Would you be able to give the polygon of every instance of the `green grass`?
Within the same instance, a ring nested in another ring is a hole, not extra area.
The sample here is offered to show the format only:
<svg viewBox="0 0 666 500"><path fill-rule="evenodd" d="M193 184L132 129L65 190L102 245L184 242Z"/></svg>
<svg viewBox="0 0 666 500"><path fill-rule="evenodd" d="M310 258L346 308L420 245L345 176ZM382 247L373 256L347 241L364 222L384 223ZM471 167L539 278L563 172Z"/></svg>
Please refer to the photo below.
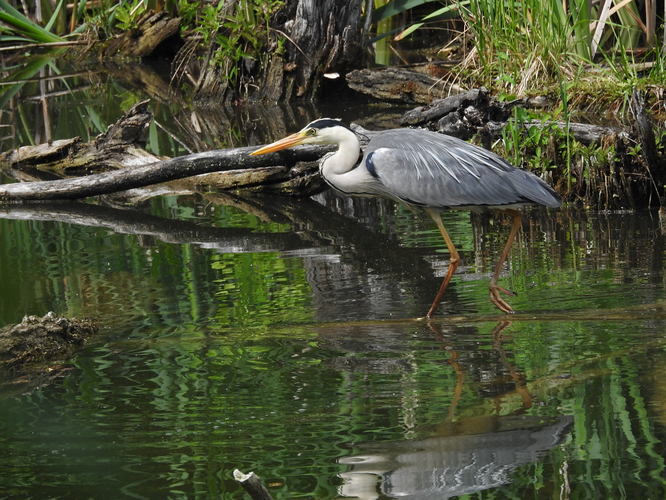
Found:
<svg viewBox="0 0 666 500"><path fill-rule="evenodd" d="M562 85L566 82L570 106L574 108L605 103L612 112L625 104L634 87L649 89L654 85L663 88L666 77L666 66L660 33L664 28L656 4L649 4L638 9L635 2L622 3L605 0L594 2L590 0L467 0L448 2L444 8L441 3L431 6L432 15L445 10L458 14L464 26L459 38L464 48L463 63L454 70L452 78L470 87L484 85L496 93L510 96L551 95L559 98ZM391 0L377 10L372 18L403 15L404 7L427 6L428 2L407 2L403 0ZM429 18L420 13L421 20Z"/></svg>
<svg viewBox="0 0 666 500"><path fill-rule="evenodd" d="M488 0L472 0L463 11L463 18L474 45L466 60L464 75L471 81L481 82L499 91L521 96L547 91L559 96L562 82L567 82L573 105L585 105L585 96L596 87L595 97L617 102L626 100L635 86L639 87L665 81L663 54L659 48L651 48L645 45L646 37L638 27L639 14L632 2L611 15L586 0L573 0L565 4L562 0L507 0L500 2ZM651 69L646 73L642 68L651 65Z"/></svg>

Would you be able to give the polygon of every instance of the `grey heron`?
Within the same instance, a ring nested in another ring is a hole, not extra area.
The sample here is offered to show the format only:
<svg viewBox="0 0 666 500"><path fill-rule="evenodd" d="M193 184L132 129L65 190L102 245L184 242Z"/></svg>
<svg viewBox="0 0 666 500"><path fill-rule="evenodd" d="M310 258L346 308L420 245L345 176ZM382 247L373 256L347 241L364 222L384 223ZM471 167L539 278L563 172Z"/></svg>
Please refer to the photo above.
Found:
<svg viewBox="0 0 666 500"><path fill-rule="evenodd" d="M447 209L483 210L490 209L504 211L512 216L512 224L507 241L500 255L489 284L490 301L504 313L512 313L513 309L499 294L516 295L497 284L500 272L522 223L519 208L526 205L541 205L555 209L561 205L560 197L547 183L532 173L515 167L499 156L487 150L451 136L420 129L390 129L373 135L360 160L361 150L359 139L353 130L337 119L323 118L311 122L298 132L263 147L250 154L257 155L269 153L304 144L331 144L339 146L336 151L327 154L320 160L319 171L324 180L336 190L351 196L379 196L423 208L436 223L450 253L450 260L448 270L426 316L430 319L441 302L448 285L460 261L460 256L441 219L440 211Z"/></svg>

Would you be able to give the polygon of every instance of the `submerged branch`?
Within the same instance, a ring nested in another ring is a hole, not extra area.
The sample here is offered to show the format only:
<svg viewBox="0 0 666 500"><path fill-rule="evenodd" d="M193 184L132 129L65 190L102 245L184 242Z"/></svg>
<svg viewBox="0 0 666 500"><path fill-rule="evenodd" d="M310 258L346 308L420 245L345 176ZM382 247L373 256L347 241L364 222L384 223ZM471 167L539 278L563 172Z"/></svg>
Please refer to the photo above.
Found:
<svg viewBox="0 0 666 500"><path fill-rule="evenodd" d="M258 476L253 471L246 474L237 469L233 470L233 477L245 490L253 500L272 500L272 497Z"/></svg>

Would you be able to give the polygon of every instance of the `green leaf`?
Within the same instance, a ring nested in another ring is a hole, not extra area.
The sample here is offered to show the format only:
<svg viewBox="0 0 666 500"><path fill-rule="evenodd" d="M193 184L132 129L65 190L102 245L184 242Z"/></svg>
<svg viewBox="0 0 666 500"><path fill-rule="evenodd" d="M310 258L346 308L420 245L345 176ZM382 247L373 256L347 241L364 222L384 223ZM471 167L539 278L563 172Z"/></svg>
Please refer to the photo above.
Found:
<svg viewBox="0 0 666 500"><path fill-rule="evenodd" d="M470 0L466 0L445 6L423 17L421 22L413 24L394 37L394 41L400 41L424 25L426 21L436 21L445 17L445 15L452 11L457 10L462 6L470 4Z"/></svg>
<svg viewBox="0 0 666 500"><path fill-rule="evenodd" d="M403 39L413 32L422 27L425 23L421 22L420 23L416 23L410 26L394 37L394 41L399 41Z"/></svg>
<svg viewBox="0 0 666 500"><path fill-rule="evenodd" d="M31 40L27 38L19 36L9 35L0 35L0 42L9 42L18 41L27 42L31 42Z"/></svg>
<svg viewBox="0 0 666 500"><path fill-rule="evenodd" d="M50 32L57 19L59 13L64 3L64 0L60 0L60 1L57 5L50 19L47 23L44 28Z"/></svg>
<svg viewBox="0 0 666 500"><path fill-rule="evenodd" d="M451 11L456 10L463 6L469 5L471 0L466 0L461 2L457 2L453 4L445 6L429 14L422 18L422 22L423 21L431 20L433 18L441 16Z"/></svg>
<svg viewBox="0 0 666 500"><path fill-rule="evenodd" d="M13 8L9 3L4 0L0 0L0 20L5 22L13 31L26 37L33 41L40 43L58 42L65 40L54 34L35 23Z"/></svg>

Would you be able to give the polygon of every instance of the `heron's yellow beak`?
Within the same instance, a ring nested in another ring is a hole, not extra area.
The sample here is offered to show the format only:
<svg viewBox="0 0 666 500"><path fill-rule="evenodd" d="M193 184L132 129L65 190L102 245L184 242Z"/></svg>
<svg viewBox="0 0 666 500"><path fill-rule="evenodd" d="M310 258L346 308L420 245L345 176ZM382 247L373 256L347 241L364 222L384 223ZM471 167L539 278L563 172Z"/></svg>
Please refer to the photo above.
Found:
<svg viewBox="0 0 666 500"><path fill-rule="evenodd" d="M278 151L301 144L307 136L302 132L297 132L275 142L267 145L257 150L250 153L250 155L259 155Z"/></svg>

